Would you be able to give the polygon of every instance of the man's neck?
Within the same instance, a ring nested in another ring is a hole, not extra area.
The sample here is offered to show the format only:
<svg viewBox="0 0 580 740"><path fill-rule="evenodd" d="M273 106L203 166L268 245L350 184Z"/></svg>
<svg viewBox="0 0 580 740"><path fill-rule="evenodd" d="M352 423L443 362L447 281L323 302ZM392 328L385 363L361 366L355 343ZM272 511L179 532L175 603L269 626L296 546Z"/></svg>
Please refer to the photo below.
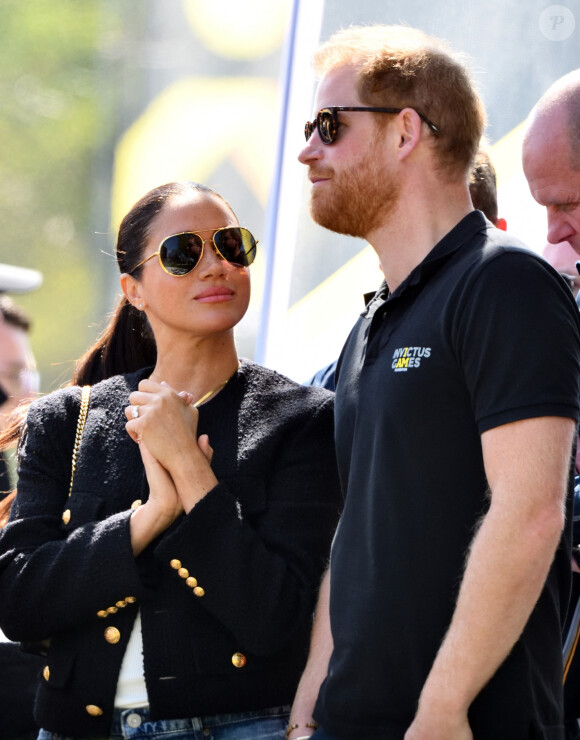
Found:
<svg viewBox="0 0 580 740"><path fill-rule="evenodd" d="M415 194L412 198L401 197L395 212L389 217L388 222L369 233L366 238L378 254L385 279L391 293L405 280L415 267L421 263L437 243L448 233L473 209L467 188L462 186L452 187L441 187L441 192L422 199Z"/></svg>

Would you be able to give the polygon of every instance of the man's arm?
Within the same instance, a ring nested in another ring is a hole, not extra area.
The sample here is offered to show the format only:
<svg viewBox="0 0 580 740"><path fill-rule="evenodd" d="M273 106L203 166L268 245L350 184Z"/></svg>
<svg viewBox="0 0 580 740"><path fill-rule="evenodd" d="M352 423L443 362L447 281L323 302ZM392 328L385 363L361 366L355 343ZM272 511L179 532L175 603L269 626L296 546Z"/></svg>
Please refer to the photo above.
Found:
<svg viewBox="0 0 580 740"><path fill-rule="evenodd" d="M299 684L290 716L289 726L298 725L295 729L288 733L289 740L314 734L314 728L309 728L306 724L315 724L312 715L320 686L327 674L328 665L333 648L333 643L330 626L329 609L330 581L330 567L324 577L321 584L314 620L308 661Z"/></svg>
<svg viewBox="0 0 580 740"><path fill-rule="evenodd" d="M520 635L543 587L559 541L565 518L564 507L572 443L575 427L572 419L546 417L518 421L489 430L482 435L483 460L491 494L490 506L472 543L452 621L422 691L416 716L404 740L466 740L472 737L466 714L473 700L499 667Z"/></svg>

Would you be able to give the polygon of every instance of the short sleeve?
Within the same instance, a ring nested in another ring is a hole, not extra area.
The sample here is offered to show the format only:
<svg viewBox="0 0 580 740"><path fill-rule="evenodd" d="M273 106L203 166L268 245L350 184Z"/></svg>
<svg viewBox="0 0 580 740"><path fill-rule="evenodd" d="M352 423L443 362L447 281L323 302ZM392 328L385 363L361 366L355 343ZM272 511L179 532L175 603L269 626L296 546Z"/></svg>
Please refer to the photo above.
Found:
<svg viewBox="0 0 580 740"><path fill-rule="evenodd" d="M462 300L458 301L453 334L457 353L471 398L476 422L480 433L497 426L522 419L543 416L560 416L578 419L578 409L580 362L580 322L578 309L569 288L548 263L527 251L514 249L500 254L484 262L463 288Z"/></svg>

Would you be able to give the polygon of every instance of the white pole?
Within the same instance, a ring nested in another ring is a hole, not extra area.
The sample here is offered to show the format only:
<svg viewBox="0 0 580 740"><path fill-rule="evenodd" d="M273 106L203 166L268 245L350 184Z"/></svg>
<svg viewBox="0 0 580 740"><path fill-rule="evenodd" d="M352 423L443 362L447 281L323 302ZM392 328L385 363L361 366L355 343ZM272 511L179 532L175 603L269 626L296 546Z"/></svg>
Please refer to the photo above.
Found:
<svg viewBox="0 0 580 740"><path fill-rule="evenodd" d="M304 142L303 130L305 120L310 117L314 83L311 61L313 53L319 41L325 0L294 0L289 31L282 64L281 105L279 138L272 186L266 214L265 239L267 261L261 319L257 339L255 357L257 362L279 369L283 360L286 316L289 306L289 298L304 172L296 157Z"/></svg>

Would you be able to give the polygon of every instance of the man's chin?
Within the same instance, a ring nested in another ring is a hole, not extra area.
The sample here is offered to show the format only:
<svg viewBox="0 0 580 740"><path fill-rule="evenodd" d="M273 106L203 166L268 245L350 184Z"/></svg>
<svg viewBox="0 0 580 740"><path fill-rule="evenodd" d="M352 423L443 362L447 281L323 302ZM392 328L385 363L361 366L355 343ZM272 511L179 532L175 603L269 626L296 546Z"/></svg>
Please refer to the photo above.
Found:
<svg viewBox="0 0 580 740"><path fill-rule="evenodd" d="M315 223L333 232L349 236L358 237L362 236L354 226L349 220L346 214L342 213L337 213L334 209L330 210L319 207L311 201L309 210L311 217Z"/></svg>

